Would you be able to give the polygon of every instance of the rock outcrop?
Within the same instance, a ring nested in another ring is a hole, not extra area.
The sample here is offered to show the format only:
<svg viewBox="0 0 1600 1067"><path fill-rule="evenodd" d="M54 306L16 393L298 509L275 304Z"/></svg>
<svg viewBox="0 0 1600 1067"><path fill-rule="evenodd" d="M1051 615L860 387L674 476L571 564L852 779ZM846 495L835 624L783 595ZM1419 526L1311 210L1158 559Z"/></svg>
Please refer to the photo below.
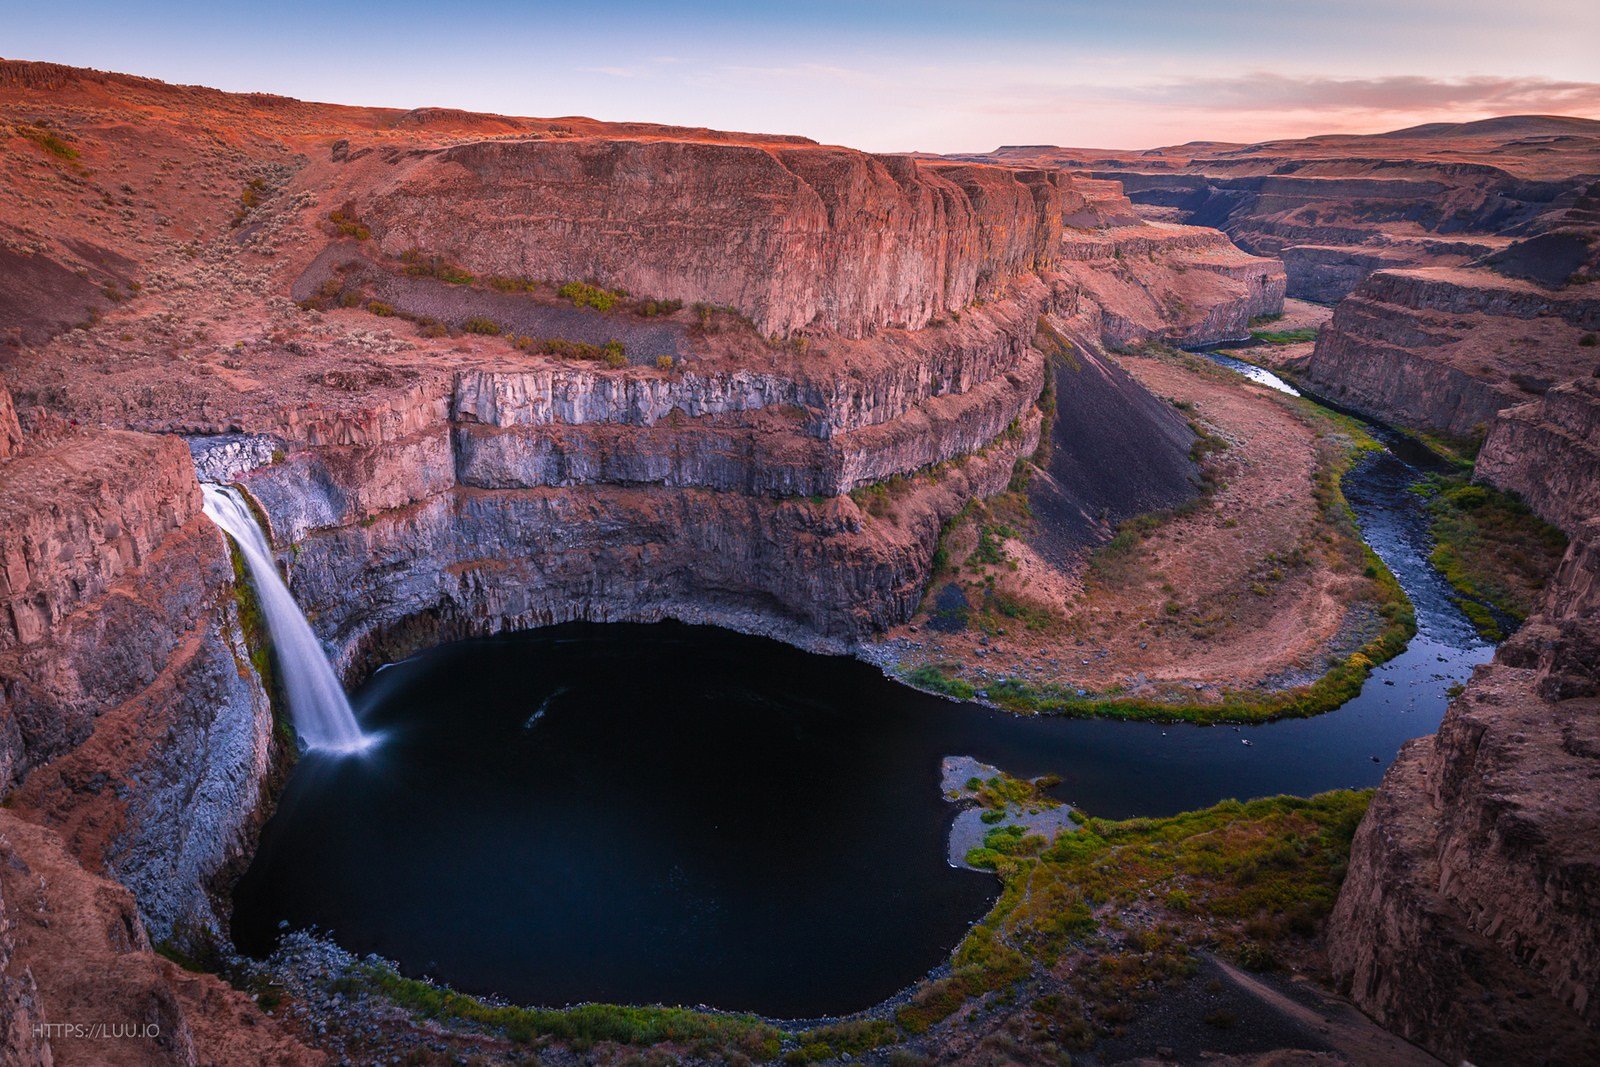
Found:
<svg viewBox="0 0 1600 1067"><path fill-rule="evenodd" d="M1592 375L1550 389L1540 400L1503 410L1493 424L1475 467L1475 478L1517 494L1546 521L1569 531L1600 514L1600 379Z"/></svg>
<svg viewBox="0 0 1600 1067"><path fill-rule="evenodd" d="M1592 513L1579 527L1540 609L1451 704L1437 734L1408 743L1386 777L1353 843L1350 871L1331 918L1329 962L1356 1002L1379 1021L1446 1059L1488 1063L1581 1063L1600 1057L1600 673L1600 525Z"/></svg>
<svg viewBox="0 0 1600 1067"><path fill-rule="evenodd" d="M1281 266L1274 261L1242 253L1221 234L1208 228L1158 223L1143 223L1086 230L1069 229L1064 236L1057 273L1073 279L1082 292L1081 304L1089 334L1114 347L1155 336L1176 345L1202 344L1247 337L1251 319L1282 310L1285 280Z"/></svg>
<svg viewBox="0 0 1600 1067"><path fill-rule="evenodd" d="M0 711L0 789L10 794L11 806L59 828L84 862L130 886L160 937L182 926L220 927L207 892L212 878L246 849L257 813L270 749L272 717L237 624L228 556L219 533L203 515L188 452L175 438L114 432L78 434L5 462L0 480L0 604Z"/></svg>
<svg viewBox="0 0 1600 1067"><path fill-rule="evenodd" d="M1591 372L1598 360L1590 339L1600 327L1600 299L1582 284L1555 291L1484 268L1430 268L1377 271L1337 305L1331 322L1322 330L1303 374L1316 392L1392 424L1481 441L1502 409L1525 403L1560 383Z"/></svg>
<svg viewBox="0 0 1600 1067"><path fill-rule="evenodd" d="M212 975L189 972L155 953L132 895L121 884L85 871L55 833L0 810L0 1054L7 1064L197 1065L227 1063L306 1065L325 1063L325 1057L288 1036L248 997Z"/></svg>
<svg viewBox="0 0 1600 1067"><path fill-rule="evenodd" d="M363 176L373 192L355 199L356 209L391 255L418 248L485 274L589 281L654 297L729 306L752 318L760 333L785 335L807 326L856 337L885 326L919 328L937 316L962 309L1016 277L1046 269L1055 257L1063 215L1082 209L1083 200L1058 173L973 166L934 166L902 156L872 156L839 148L669 141L485 141L399 157L382 176Z"/></svg>
<svg viewBox="0 0 1600 1067"><path fill-rule="evenodd" d="M13 456L22 450L23 445L22 432L16 414L13 399L3 380L0 378L0 461Z"/></svg>

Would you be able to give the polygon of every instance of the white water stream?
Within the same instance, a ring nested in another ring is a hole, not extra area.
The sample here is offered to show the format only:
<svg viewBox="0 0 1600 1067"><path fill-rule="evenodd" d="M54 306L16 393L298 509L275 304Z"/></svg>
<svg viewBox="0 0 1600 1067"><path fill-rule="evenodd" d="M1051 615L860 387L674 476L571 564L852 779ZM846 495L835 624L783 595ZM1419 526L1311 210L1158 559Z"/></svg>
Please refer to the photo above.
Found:
<svg viewBox="0 0 1600 1067"><path fill-rule="evenodd" d="M245 561L272 640L279 674L297 733L308 749L344 753L362 751L375 739L361 732L348 700L319 643L279 573L266 537L241 493L232 487L204 484L204 512L235 541Z"/></svg>

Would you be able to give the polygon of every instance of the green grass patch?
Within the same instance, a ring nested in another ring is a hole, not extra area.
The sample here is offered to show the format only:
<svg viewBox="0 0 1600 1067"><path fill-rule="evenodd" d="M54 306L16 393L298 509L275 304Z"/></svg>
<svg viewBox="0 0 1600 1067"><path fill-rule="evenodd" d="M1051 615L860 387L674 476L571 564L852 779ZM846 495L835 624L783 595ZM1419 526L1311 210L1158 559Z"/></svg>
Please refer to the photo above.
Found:
<svg viewBox="0 0 1600 1067"><path fill-rule="evenodd" d="M1456 602L1485 638L1498 641L1505 636L1490 606L1519 624L1527 617L1565 552L1567 539L1559 530L1543 521L1517 497L1483 485L1469 483L1465 475L1432 478L1420 487L1428 502L1435 545L1429 559L1461 597Z"/></svg>
<svg viewBox="0 0 1600 1067"><path fill-rule="evenodd" d="M19 124L14 127L18 135L30 141L51 155L65 162L74 163L81 157L79 149L45 126L35 124L27 125Z"/></svg>
<svg viewBox="0 0 1600 1067"><path fill-rule="evenodd" d="M1001 898L956 950L951 976L923 984L896 1018L908 1033L922 1033L975 998L1007 990L1029 974L1065 974L1066 989L1031 1001L1032 1022L1058 1044L1082 1050L1128 1021L1137 1002L1152 1000L1195 970L1197 950L1216 951L1254 969L1271 969L1282 956L1307 949L1327 918L1345 874L1351 840L1372 793L1343 791L1314 796L1234 801L1164 819L1082 820L1080 828L1046 840L1013 827L990 830L983 847L967 857L993 867L1002 879ZM1130 922L1128 909L1137 905L1140 916Z"/></svg>
<svg viewBox="0 0 1600 1067"><path fill-rule="evenodd" d="M1319 331L1315 326L1298 329L1283 331L1251 330L1250 334L1252 338L1264 343L1276 345L1286 345L1314 341Z"/></svg>
<svg viewBox="0 0 1600 1067"><path fill-rule="evenodd" d="M406 978L386 965L366 963L352 977L357 986L380 995L421 1018L472 1025L496 1031L519 1043L530 1043L545 1037L582 1047L604 1042L640 1046L668 1043L687 1046L704 1056L725 1056L736 1052L753 1059L770 1060L779 1053L781 1031L753 1016L701 1012L680 1008L589 1004L563 1009L542 1009L493 1004L429 982Z"/></svg>
<svg viewBox="0 0 1600 1067"><path fill-rule="evenodd" d="M902 679L914 687L960 700L969 700L976 696L977 690L972 684L954 674L959 668L956 664L923 664L903 674Z"/></svg>
<svg viewBox="0 0 1600 1067"><path fill-rule="evenodd" d="M568 300L576 307L589 307L602 312L611 310L626 294L620 291L612 291L585 282L573 281L562 285L557 291L557 295Z"/></svg>

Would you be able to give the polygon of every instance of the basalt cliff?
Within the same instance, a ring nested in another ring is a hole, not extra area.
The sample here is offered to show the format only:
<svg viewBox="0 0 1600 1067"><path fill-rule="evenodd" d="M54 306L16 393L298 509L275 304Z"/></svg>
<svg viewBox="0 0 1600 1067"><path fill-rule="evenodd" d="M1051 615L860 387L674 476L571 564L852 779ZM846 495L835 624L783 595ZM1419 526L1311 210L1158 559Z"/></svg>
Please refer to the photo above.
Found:
<svg viewBox="0 0 1600 1067"><path fill-rule="evenodd" d="M572 619L705 621L839 651L910 617L921 598L942 526L971 500L1002 491L1034 453L1048 415L1041 329L1114 345L1149 338L1198 343L1233 335L1283 301L1282 267L1241 252L1216 230L1139 220L1115 186L1044 169L932 163L777 138L650 126L317 105L39 64L1 62L0 319L0 837L0 986L7 1062L77 1062L101 1054L141 1062L315 1062L320 1055L221 982L158 958L226 935L224 899L290 753L253 604L221 534L201 514L200 480L239 483L258 507L295 596L348 681L407 651L444 639ZM1083 434L1099 419L1182 443L1186 422L1114 367L1054 402ZM33 1025L91 1010L156 1026L163 1042L85 1045ZM1175 444L1159 483L1196 490L1191 459Z"/></svg>
<svg viewBox="0 0 1600 1067"><path fill-rule="evenodd" d="M1595 741L1600 641L1596 545L1600 530L1600 279L1595 176L1600 170L1600 127L1588 120L1532 116L1422 127L1382 135L1240 145L1201 142L1137 154L1024 145L962 159L1061 166L1097 179L1118 178L1143 218L1217 225L1250 251L1282 258L1290 296L1332 305L1332 311L1297 319L1320 325L1313 345L1263 345L1238 352L1286 371L1317 394L1417 434L1473 465L1474 479L1514 494L1571 538L1567 555L1534 614L1455 698L1437 734L1411 742L1390 769L1359 831L1328 936L1332 975L1371 1016L1451 1063L1577 1063L1600 1057L1600 881L1600 749Z"/></svg>

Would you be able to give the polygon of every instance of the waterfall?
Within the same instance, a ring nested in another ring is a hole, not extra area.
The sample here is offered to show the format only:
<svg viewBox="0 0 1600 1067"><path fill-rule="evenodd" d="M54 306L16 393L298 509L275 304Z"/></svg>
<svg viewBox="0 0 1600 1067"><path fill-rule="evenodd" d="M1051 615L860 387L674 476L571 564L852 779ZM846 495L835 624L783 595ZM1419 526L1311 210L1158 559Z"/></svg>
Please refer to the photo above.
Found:
<svg viewBox="0 0 1600 1067"><path fill-rule="evenodd" d="M374 739L360 731L347 698L320 645L278 571L266 537L241 493L233 487L203 484L205 514L232 539L243 556L273 643L277 666L296 731L309 749L353 753L367 747Z"/></svg>

